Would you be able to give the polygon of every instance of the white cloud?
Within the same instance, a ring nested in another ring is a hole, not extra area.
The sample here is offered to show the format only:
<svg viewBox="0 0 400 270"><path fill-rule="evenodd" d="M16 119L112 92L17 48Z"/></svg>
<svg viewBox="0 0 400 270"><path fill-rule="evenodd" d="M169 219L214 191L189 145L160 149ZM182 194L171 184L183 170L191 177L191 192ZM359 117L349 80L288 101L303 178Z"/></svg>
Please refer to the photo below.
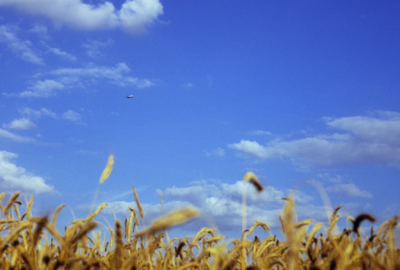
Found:
<svg viewBox="0 0 400 270"><path fill-rule="evenodd" d="M219 147L215 149L209 153L206 153L207 156L211 156L222 157L225 155L225 150Z"/></svg>
<svg viewBox="0 0 400 270"><path fill-rule="evenodd" d="M32 129L36 129L36 125L28 119L24 118L20 119L16 119L11 122L11 123L4 125L3 126L3 127L11 129L23 130Z"/></svg>
<svg viewBox="0 0 400 270"><path fill-rule="evenodd" d="M6 190L10 191L21 190L34 193L42 193L55 192L54 187L46 184L44 179L40 176L36 176L28 172L24 168L16 166L16 164L12 161L19 156L16 154L4 151L0 151L0 186L2 190Z"/></svg>
<svg viewBox="0 0 400 270"><path fill-rule="evenodd" d="M348 166L357 163L376 163L395 166L400 166L400 118L397 113L391 112L379 112L375 114L380 117L348 117L336 119L325 118L329 127L343 130L347 133L340 134L336 133L329 135L322 135L300 139L290 140L285 141L281 140L274 140L262 145L255 141L242 140L238 143L230 144L229 147L258 158L269 159L281 159L288 158L298 162L318 166L334 167L343 165Z"/></svg>
<svg viewBox="0 0 400 270"><path fill-rule="evenodd" d="M106 1L96 5L84 3L80 0L60 0L56 1L50 0L38 0L34 1L16 0L0 0L0 6L11 6L19 10L33 15L46 17L55 23L68 26L74 28L84 30L107 29L121 27L127 31L133 33L139 33L144 31L147 26L157 19L157 17L163 13L163 8L159 0L126 0L119 11L115 9L114 5L110 2Z"/></svg>
<svg viewBox="0 0 400 270"><path fill-rule="evenodd" d="M370 192L363 190L362 190L357 186L354 184L350 184L337 184L326 188L327 191L330 192L338 193L353 197L370 198L374 197L373 196Z"/></svg>
<svg viewBox="0 0 400 270"><path fill-rule="evenodd" d="M146 26L152 23L157 17L163 13L163 8L159 0L127 0L122 6L119 15L122 27L127 31L133 33L139 33L144 31Z"/></svg>
<svg viewBox="0 0 400 270"><path fill-rule="evenodd" d="M80 121L81 117L80 114L71 110L66 111L68 112L63 113L62 117L65 119L69 120L73 122L75 122Z"/></svg>
<svg viewBox="0 0 400 270"><path fill-rule="evenodd" d="M19 94L19 96L24 97L36 97L45 98L56 95L55 94L55 90L59 90L64 88L64 85L54 80L46 80L42 81L38 80L33 86L28 88L29 90L23 92Z"/></svg>
<svg viewBox="0 0 400 270"><path fill-rule="evenodd" d="M256 157L263 158L268 158L268 154L266 148L255 141L242 140L238 143L228 145L229 147L240 151L247 154L252 155Z"/></svg>
<svg viewBox="0 0 400 270"><path fill-rule="evenodd" d="M39 118L42 116L48 116L54 118L58 117L57 116L56 113L55 113L50 110L45 108L41 108L40 110L34 110L30 108L26 107L26 108L21 109L20 108L19 113L26 115L31 116L38 118Z"/></svg>
<svg viewBox="0 0 400 270"><path fill-rule="evenodd" d="M16 142L35 142L35 139L28 137L22 136L15 134L3 129L0 129L0 138L2 137L8 139L9 139Z"/></svg>
<svg viewBox="0 0 400 270"><path fill-rule="evenodd" d="M130 72L129 67L124 63L120 63L113 67L109 67L95 66L84 68L64 68L55 70L49 73L51 74L59 76L83 77L98 78L102 78L109 79L113 83L122 86L134 85L140 88L148 87L153 85L153 83L146 79L140 79L132 77L126 76L123 74Z"/></svg>
<svg viewBox="0 0 400 270"><path fill-rule="evenodd" d="M15 54L22 59L29 62L37 64L43 64L43 59L38 56L32 49L32 45L30 41L26 40L22 41L18 38L14 30L9 27L4 25L0 25L0 42L6 43L9 49ZM2 0L0 0L0 5L2 4Z"/></svg>

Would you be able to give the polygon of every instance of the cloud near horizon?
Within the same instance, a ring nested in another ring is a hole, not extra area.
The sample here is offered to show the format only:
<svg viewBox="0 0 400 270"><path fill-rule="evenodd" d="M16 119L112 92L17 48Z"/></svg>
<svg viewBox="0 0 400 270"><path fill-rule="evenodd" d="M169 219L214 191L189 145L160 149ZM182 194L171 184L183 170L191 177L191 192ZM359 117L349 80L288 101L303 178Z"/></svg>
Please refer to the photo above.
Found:
<svg viewBox="0 0 400 270"><path fill-rule="evenodd" d="M238 143L230 144L227 146L250 156L262 159L287 159L304 164L321 167L328 167L349 166L359 163L373 163L386 165L400 167L400 113L383 111L377 111L371 116L363 116L345 117L336 119L328 118L324 118L329 128L345 131L342 133L333 133L329 135L320 135L292 140L272 140L263 145L256 141L242 140Z"/></svg>
<svg viewBox="0 0 400 270"><path fill-rule="evenodd" d="M111 2L105 1L95 4L90 4L84 3L80 0L38 0L34 1L16 0L0 0L0 7L10 7L22 12L36 16L43 17L48 19L57 25L66 26L80 30L92 30L121 28L130 33L140 33L145 31L147 26L153 23L163 12L163 7L159 0L126 0L121 6L120 10L117 10Z"/></svg>
<svg viewBox="0 0 400 270"><path fill-rule="evenodd" d="M220 230L227 231L233 231L241 228L242 224L242 199L243 181L238 181L233 184L223 183L217 185L213 184L195 185L187 187L178 187L174 186L166 189L163 192L165 201L164 206L164 213L174 210L178 208L190 205L197 207L202 213L200 219L206 222L208 226L212 226L216 225ZM247 191L247 220L248 224L254 224L255 219L265 222L274 230L280 230L279 216L285 201L281 198L287 196L291 190L280 191L272 187L267 187L262 193L258 193L255 188L248 184ZM323 220L326 219L326 214L323 206L315 206L309 203L314 199L298 190L295 199L297 206L297 212L300 218L310 218ZM103 214L111 214L114 212L120 215L127 215L128 205L136 209L136 202L119 201L114 202L110 202L108 207L103 210ZM141 202L147 224L157 217L161 215L161 204L149 204ZM188 229L199 230L192 225L188 225Z"/></svg>

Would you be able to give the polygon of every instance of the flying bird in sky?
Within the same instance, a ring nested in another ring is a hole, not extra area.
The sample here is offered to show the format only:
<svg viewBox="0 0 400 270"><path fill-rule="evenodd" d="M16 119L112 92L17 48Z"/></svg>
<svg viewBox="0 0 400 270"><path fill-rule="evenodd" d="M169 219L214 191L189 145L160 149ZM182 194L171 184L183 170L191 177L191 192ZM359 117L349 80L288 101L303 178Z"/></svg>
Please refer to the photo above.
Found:
<svg viewBox="0 0 400 270"><path fill-rule="evenodd" d="M126 98L133 98L133 95L129 95L131 96L127 96Z"/></svg>

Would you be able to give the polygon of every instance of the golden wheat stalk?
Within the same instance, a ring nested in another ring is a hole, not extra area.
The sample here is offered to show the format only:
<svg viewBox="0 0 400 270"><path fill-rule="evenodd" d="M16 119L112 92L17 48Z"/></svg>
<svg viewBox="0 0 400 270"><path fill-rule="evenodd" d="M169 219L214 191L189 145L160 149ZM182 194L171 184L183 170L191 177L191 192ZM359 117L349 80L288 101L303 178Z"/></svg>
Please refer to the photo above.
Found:
<svg viewBox="0 0 400 270"><path fill-rule="evenodd" d="M246 192L247 194L246 187L246 182L249 182L253 184L256 188L258 192L261 192L263 189L263 187L259 181L256 175L252 172L248 172L243 176L244 184L243 182L242 201L242 232L246 229L247 225L246 224L247 220L246 213Z"/></svg>
<svg viewBox="0 0 400 270"><path fill-rule="evenodd" d="M161 230L165 230L166 229L186 222L198 216L199 212L196 208L192 207L185 207L187 208L183 208L176 210L175 210L164 216L156 220L148 227L139 232L134 236L139 237L141 237L145 235L148 235L153 234Z"/></svg>
<svg viewBox="0 0 400 270"><path fill-rule="evenodd" d="M106 181L109 177L113 169L114 159L114 158L113 154L110 154L108 158L108 160L106 166L103 171L100 177L98 186L94 195L93 201L91 206L90 209L90 213L92 212L95 206L96 200L97 199L101 184Z"/></svg>

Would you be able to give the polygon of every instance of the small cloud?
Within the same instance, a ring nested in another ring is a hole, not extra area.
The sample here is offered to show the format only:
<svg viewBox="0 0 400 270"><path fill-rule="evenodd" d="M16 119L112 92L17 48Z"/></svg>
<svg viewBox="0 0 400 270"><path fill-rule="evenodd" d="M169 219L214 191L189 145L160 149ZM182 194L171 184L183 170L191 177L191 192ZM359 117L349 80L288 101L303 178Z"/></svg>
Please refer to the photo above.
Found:
<svg viewBox="0 0 400 270"><path fill-rule="evenodd" d="M192 83L187 83L185 84L184 84L180 87L186 88L190 88L194 86Z"/></svg>
<svg viewBox="0 0 400 270"><path fill-rule="evenodd" d="M47 32L48 34L47 27L43 25L34 24L36 25L31 29L30 28L29 32L37 34L43 38L47 39L49 38Z"/></svg>
<svg viewBox="0 0 400 270"><path fill-rule="evenodd" d="M10 27L4 25L0 25L0 42L6 43L9 49L16 55L25 61L33 63L42 65L44 63L42 58L39 57L32 49L32 44L29 40L21 41L17 36L14 30Z"/></svg>
<svg viewBox="0 0 400 270"><path fill-rule="evenodd" d="M45 45L48 49L47 53L48 52L49 52L61 57L69 61L75 61L76 59L76 57L69 53L63 51L57 48L53 48L45 44Z"/></svg>
<svg viewBox="0 0 400 270"><path fill-rule="evenodd" d="M199 186L207 185L207 180L201 180L197 181L193 181L189 182L190 185L194 185Z"/></svg>
<svg viewBox="0 0 400 270"><path fill-rule="evenodd" d="M113 41L109 39L108 41L104 42L102 42L94 40L88 40L87 43L83 44L82 47L84 47L86 50L87 55L93 58L97 58L101 56L100 48L104 48L109 46L114 43L113 42Z"/></svg>
<svg viewBox="0 0 400 270"><path fill-rule="evenodd" d="M3 129L0 129L0 138L2 137L8 139L9 139L16 142L35 142L35 139L28 137L22 136L15 134Z"/></svg>
<svg viewBox="0 0 400 270"><path fill-rule="evenodd" d="M269 131L255 130L257 131L253 131L249 133L252 135L271 135L273 134Z"/></svg>
<svg viewBox="0 0 400 270"><path fill-rule="evenodd" d="M28 192L37 193L49 193L56 192L53 186L47 185L42 177L33 175L32 173L27 172L25 168L17 166L13 160L19 156L16 154L4 151L0 151L0 186L2 190L12 191L21 190Z"/></svg>
<svg viewBox="0 0 400 270"><path fill-rule="evenodd" d="M34 97L45 98L56 95L55 94L55 90L59 90L64 88L64 85L56 81L52 80L46 80L42 81L37 81L34 86L27 88L31 90L25 91L19 94L20 97Z"/></svg>
<svg viewBox="0 0 400 270"><path fill-rule="evenodd" d="M11 123L2 126L5 128L20 130L36 129L36 125L28 119L24 118L20 119L17 119L12 121Z"/></svg>
<svg viewBox="0 0 400 270"><path fill-rule="evenodd" d="M225 150L219 147L215 149L209 153L206 153L207 156L211 156L222 157L225 155Z"/></svg>
<svg viewBox="0 0 400 270"><path fill-rule="evenodd" d="M71 110L69 110L61 115L65 119L69 120L73 122L77 122L80 121L81 117L80 114Z"/></svg>
<svg viewBox="0 0 400 270"><path fill-rule="evenodd" d="M319 176L318 177L322 178L321 179L329 182L338 184L342 182L343 178L343 177L339 175L331 176L327 173L321 173L317 175Z"/></svg>
<svg viewBox="0 0 400 270"><path fill-rule="evenodd" d="M329 192L331 192L343 194L347 196L354 197L368 198L372 198L373 196L370 192L363 190L362 190L357 186L353 184L336 184L336 185L328 187L325 189Z"/></svg>
<svg viewBox="0 0 400 270"><path fill-rule="evenodd" d="M268 154L264 146L261 145L255 141L241 140L239 143L229 144L228 147L238 150L246 154L247 154L260 158L267 158Z"/></svg>
<svg viewBox="0 0 400 270"><path fill-rule="evenodd" d="M24 115L26 115L34 117L39 118L43 116L48 116L54 118L58 117L57 116L55 113L50 110L45 108L41 108L40 110L34 110L30 108L26 107L27 108L20 109L19 112L20 113Z"/></svg>
<svg viewBox="0 0 400 270"><path fill-rule="evenodd" d="M119 63L114 67L94 66L94 65L84 68L63 68L52 71L49 73L52 75L60 76L64 78L74 78L83 77L90 78L92 82L96 78L103 79L108 79L112 83L116 84L120 86L128 86L132 85L141 88L145 88L154 85L154 83L147 79L141 79L133 77L128 76L124 75L129 72L130 72L130 68L123 62Z"/></svg>

